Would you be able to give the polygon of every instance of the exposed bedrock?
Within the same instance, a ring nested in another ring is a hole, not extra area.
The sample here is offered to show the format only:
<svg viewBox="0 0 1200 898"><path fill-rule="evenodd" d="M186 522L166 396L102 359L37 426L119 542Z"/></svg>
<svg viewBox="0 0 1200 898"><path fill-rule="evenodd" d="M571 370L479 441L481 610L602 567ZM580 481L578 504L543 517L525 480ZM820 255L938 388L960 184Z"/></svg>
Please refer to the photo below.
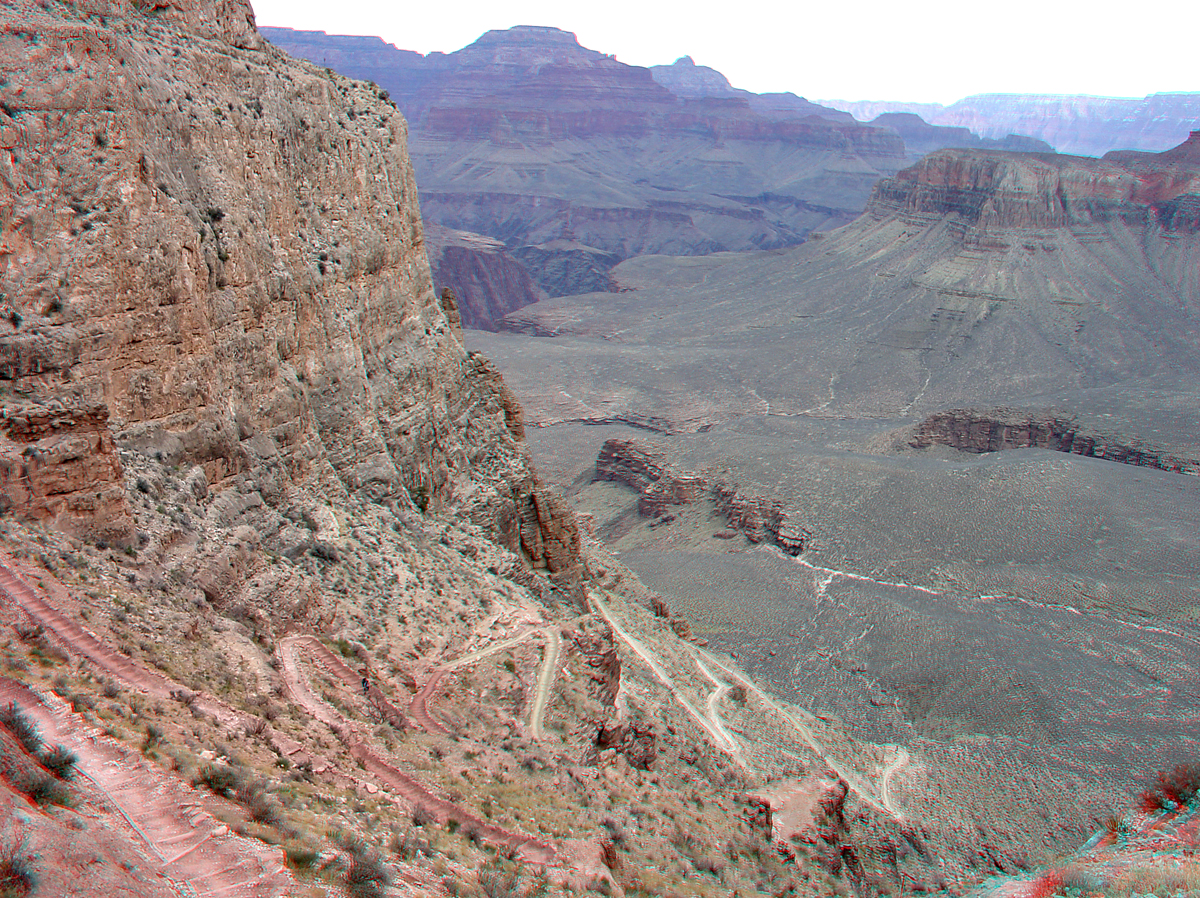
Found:
<svg viewBox="0 0 1200 898"><path fill-rule="evenodd" d="M652 518L669 514L671 508L706 499L714 500L717 512L727 519L729 528L744 535L750 543L774 543L790 555L799 555L812 534L789 517L789 512L782 501L742 494L738 485L703 474L681 471L670 464L665 450L643 441L614 438L607 440L597 458L595 479L623 483L639 492L638 510L642 516Z"/></svg>
<svg viewBox="0 0 1200 898"><path fill-rule="evenodd" d="M449 287L453 291L462 326L482 330L496 330L501 319L510 312L546 298L546 292L540 288L524 265L510 254L502 242L482 235L426 224L426 245L434 282L439 290Z"/></svg>
<svg viewBox="0 0 1200 898"><path fill-rule="evenodd" d="M1165 230L1195 234L1200 227L1200 164L1191 161L1200 143L1200 132L1194 132L1187 143L1164 154L1123 154L1118 161L1039 154L1020 154L991 151L942 150L877 185L869 207L874 214L898 214L907 219L954 214L979 229L1029 229L1083 226L1121 220L1128 224L1156 224Z"/></svg>
<svg viewBox="0 0 1200 898"><path fill-rule="evenodd" d="M927 448L934 445L943 445L966 452L985 453L1018 448L1041 448L1177 473L1200 475L1200 459L1179 457L1145 445L1136 440L1124 440L1085 429L1073 418L1046 412L1033 412L1002 408L989 410L956 409L930 415L917 425L909 442L913 448Z"/></svg>
<svg viewBox="0 0 1200 898"><path fill-rule="evenodd" d="M219 492L243 478L273 503L303 493L462 513L532 564L562 574L577 568L578 539L571 514L542 487L519 440L521 411L493 368L468 354L434 291L403 118L375 87L290 58L258 38L247 2L170 4L89 3L90 18L58 10L0 14L21 26L0 28L0 75L6 83L0 142L7 150L0 178L0 312L0 378L6 385L7 436L21 462L8 464L4 498L13 513L56 522L75 533L88 530L82 499L57 498L62 477L97 484L95 522L123 520L111 488L121 480L111 443L173 465L201 466L206 482ZM23 434L14 422L42 420L25 406L87 410L52 435Z"/></svg>

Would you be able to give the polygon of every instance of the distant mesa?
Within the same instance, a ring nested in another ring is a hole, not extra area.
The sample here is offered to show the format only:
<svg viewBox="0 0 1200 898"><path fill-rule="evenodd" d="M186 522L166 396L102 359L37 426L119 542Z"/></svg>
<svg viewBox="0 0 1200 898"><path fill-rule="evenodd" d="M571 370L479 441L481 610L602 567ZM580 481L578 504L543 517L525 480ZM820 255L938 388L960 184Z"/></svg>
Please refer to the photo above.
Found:
<svg viewBox="0 0 1200 898"><path fill-rule="evenodd" d="M1120 98L1068 95L986 94L967 97L950 105L898 102L826 100L820 102L853 114L858 120L871 121L883 114L903 112L916 114L936 126L964 127L985 138L1002 140L1012 133L1044 141L1061 153L1101 157L1113 150L1163 151L1183 141L1189 131L1200 127L1200 93L1160 93L1141 98Z"/></svg>

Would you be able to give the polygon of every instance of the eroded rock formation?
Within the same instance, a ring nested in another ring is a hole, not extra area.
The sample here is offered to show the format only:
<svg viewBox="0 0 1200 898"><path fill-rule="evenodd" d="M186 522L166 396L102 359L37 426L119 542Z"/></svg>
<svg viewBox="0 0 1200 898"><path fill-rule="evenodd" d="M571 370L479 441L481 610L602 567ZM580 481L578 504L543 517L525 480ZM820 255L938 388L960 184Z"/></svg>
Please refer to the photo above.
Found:
<svg viewBox="0 0 1200 898"><path fill-rule="evenodd" d="M257 37L248 3L139 6L101 4L67 13L35 11L0 36L0 66L7 81L0 130L7 152L0 184L0 289L8 298L11 327L0 337L1 375L31 402L97 409L78 420L95 447L79 472L61 433L52 452L39 433L8 432L36 449L50 467L10 469L6 500L13 512L64 520L64 511L38 508L54 479L95 480L103 497L90 515L79 501L68 502L71 530L120 527L112 440L177 465L198 465L216 491L245 476L260 485L269 505L301 490L437 509L457 508L533 563L561 572L574 567L571 516L545 494L518 443L520 412L492 369L468 357L432 287L403 119L378 89L290 59ZM179 30L148 37L164 21ZM9 420L21 413L9 400Z"/></svg>
<svg viewBox="0 0 1200 898"><path fill-rule="evenodd" d="M989 410L956 409L930 415L917 425L909 442L913 448L927 448L934 445L945 445L965 452L984 453L1016 448L1041 448L1177 473L1200 475L1200 459L1178 457L1163 450L1091 431L1081 426L1074 418L1046 412L1032 412L1002 408Z"/></svg>
<svg viewBox="0 0 1200 898"><path fill-rule="evenodd" d="M743 494L737 485L702 474L679 471L670 463L663 449L641 441L612 438L605 442L597 459L595 479L619 482L639 491L638 511L645 517L660 517L669 513L671 507L689 504L704 498L711 498L731 529L742 533L750 543L767 542L778 546L790 555L800 555L811 536L810 532L790 518L783 502Z"/></svg>
<svg viewBox="0 0 1200 898"><path fill-rule="evenodd" d="M0 503L3 511L74 535L130 546L134 536L133 520L126 499L121 466L108 424L107 408L101 404L70 406L54 400L44 404L8 403L0 411Z"/></svg>
<svg viewBox="0 0 1200 898"><path fill-rule="evenodd" d="M444 228L428 223L425 232L429 261L435 285L441 290L449 288L453 291L457 311L461 317L461 325L473 329L496 330L501 319L508 313L545 298L547 294L535 282L527 269L500 241L477 234Z"/></svg>
<svg viewBox="0 0 1200 898"><path fill-rule="evenodd" d="M1191 208L1200 193L1200 167L1190 162L1192 145L1200 144L1200 132L1195 132L1184 145L1164 154L1141 154L1119 161L1040 155L946 150L934 153L877 186L870 207L878 213L894 212L915 221L922 215L955 215L976 228L996 230L1077 227L1117 220L1132 224L1156 224L1167 230L1195 230L1190 217L1179 210Z"/></svg>

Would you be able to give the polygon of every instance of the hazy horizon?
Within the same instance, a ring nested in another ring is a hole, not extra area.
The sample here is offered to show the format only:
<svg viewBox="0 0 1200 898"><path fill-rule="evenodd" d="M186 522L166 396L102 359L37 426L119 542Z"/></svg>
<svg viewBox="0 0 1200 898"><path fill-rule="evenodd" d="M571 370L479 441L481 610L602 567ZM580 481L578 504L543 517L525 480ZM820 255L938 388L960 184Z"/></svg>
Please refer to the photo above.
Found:
<svg viewBox="0 0 1200 898"><path fill-rule="evenodd" d="M865 7L834 4L783 13L752 7L736 19L716 5L693 7L682 17L659 4L618 0L603 7L581 4L567 9L548 0L522 0L502 6L464 0L449 17L430 8L385 6L371 0L348 0L334 8L307 0L259 0L253 3L259 24L339 34L377 36L399 48L423 53L452 52L468 45L487 31L534 23L573 32L584 47L613 55L622 62L642 66L669 64L685 55L724 74L735 87L758 92L790 92L810 98L949 104L975 94L1006 93L1138 98L1157 93L1195 93L1198 87L1186 53L1164 53L1160 42L1131 40L1127 20L1098 14L1081 2L1045 4L1022 0L1006 5L1003 17L940 0L922 4L915 10L871 0ZM1174 0L1155 10L1158 21L1197 19L1193 6Z"/></svg>

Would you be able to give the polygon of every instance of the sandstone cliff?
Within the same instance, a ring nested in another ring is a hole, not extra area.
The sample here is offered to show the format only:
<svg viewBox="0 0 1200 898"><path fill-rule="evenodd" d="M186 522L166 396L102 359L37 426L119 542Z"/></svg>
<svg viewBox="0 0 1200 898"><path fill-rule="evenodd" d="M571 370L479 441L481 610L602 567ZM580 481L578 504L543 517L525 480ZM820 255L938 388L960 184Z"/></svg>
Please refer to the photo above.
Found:
<svg viewBox="0 0 1200 898"><path fill-rule="evenodd" d="M528 270L507 249L502 242L484 236L427 224L425 230L428 255L434 281L439 288L448 287L453 291L463 327L495 331L500 320L508 313L546 298L546 294L533 280Z"/></svg>
<svg viewBox="0 0 1200 898"><path fill-rule="evenodd" d="M1121 220L1133 225L1154 224L1169 230L1190 229L1186 217L1176 220L1175 213L1181 204L1188 207L1200 193L1200 167L1190 161L1191 147L1200 143L1200 131L1179 147L1162 154L1140 154L1108 160L1040 155L943 151L932 155L877 186L871 205L874 216L896 212L914 219L923 215L955 215L970 225L986 230L1078 227Z"/></svg>
<svg viewBox="0 0 1200 898"><path fill-rule="evenodd" d="M321 496L356 495L409 507L458 508L534 563L562 571L575 565L569 523L560 524L507 423L503 403L449 326L433 291L402 118L377 89L289 59L257 37L248 5L231 1L220 5L181 4L146 10L115 4L27 14L0 36L6 102L0 118L0 141L7 150L0 185L0 281L11 325L0 338L8 396L38 405L60 400L99 410L86 419L103 448L110 428L118 445L200 467L215 489L237 476L282 484L276 502L295 490ZM78 487L108 496L121 481L116 460L68 474L88 478ZM48 514L24 497L40 488L8 478L11 511L41 519ZM158 26L180 29L165 41L147 37ZM107 499L96 509L98 527L112 507ZM46 465L71 455L42 451Z"/></svg>

